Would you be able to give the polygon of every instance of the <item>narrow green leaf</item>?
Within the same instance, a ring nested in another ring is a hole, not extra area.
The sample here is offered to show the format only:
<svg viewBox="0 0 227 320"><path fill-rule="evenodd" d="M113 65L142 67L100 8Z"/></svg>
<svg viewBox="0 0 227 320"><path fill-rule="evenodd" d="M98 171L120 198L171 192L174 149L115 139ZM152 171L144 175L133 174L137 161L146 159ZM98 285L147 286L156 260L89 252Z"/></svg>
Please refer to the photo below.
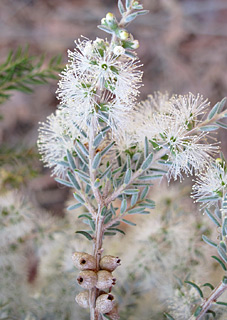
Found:
<svg viewBox="0 0 227 320"><path fill-rule="evenodd" d="M212 290L214 290L214 286L213 285L209 283L206 283L201 286L205 287L208 287Z"/></svg>
<svg viewBox="0 0 227 320"><path fill-rule="evenodd" d="M224 123L219 121L216 121L216 124L220 127L224 129L227 129L227 124Z"/></svg>
<svg viewBox="0 0 227 320"><path fill-rule="evenodd" d="M219 108L218 112L220 113L223 109L224 105L225 106L227 99L225 96L219 103Z"/></svg>
<svg viewBox="0 0 227 320"><path fill-rule="evenodd" d="M126 9L130 9L129 8L131 4L132 0L126 0L125 5L126 5Z"/></svg>
<svg viewBox="0 0 227 320"><path fill-rule="evenodd" d="M218 125L206 125L208 126L204 126L200 127L200 130L203 131L208 132L217 130L219 128Z"/></svg>
<svg viewBox="0 0 227 320"><path fill-rule="evenodd" d="M146 186L141 193L140 198L141 200L145 199L149 191L149 186Z"/></svg>
<svg viewBox="0 0 227 320"><path fill-rule="evenodd" d="M144 15L150 12L148 11L150 10L144 10L136 12L139 14L137 15Z"/></svg>
<svg viewBox="0 0 227 320"><path fill-rule="evenodd" d="M146 203L142 202L144 203L139 204L139 206L143 206L144 208L153 209L155 208L155 202L151 203Z"/></svg>
<svg viewBox="0 0 227 320"><path fill-rule="evenodd" d="M82 197L76 193L73 193L74 198L80 203L83 204L86 202L82 199Z"/></svg>
<svg viewBox="0 0 227 320"><path fill-rule="evenodd" d="M109 228L106 230L115 231L116 231L124 235L125 235L125 232L123 230L116 228L111 228L113 227Z"/></svg>
<svg viewBox="0 0 227 320"><path fill-rule="evenodd" d="M100 163L101 159L101 154L99 151L95 156L93 161L92 166L93 169L97 169Z"/></svg>
<svg viewBox="0 0 227 320"><path fill-rule="evenodd" d="M130 167L129 169L127 169L124 180L124 184L128 185L131 179L132 173L132 171Z"/></svg>
<svg viewBox="0 0 227 320"><path fill-rule="evenodd" d="M126 199L123 199L121 203L120 213L122 214L126 211L127 207L127 203Z"/></svg>
<svg viewBox="0 0 227 320"><path fill-rule="evenodd" d="M203 241L210 245L210 246L217 247L217 244L204 235L202 235L202 237Z"/></svg>
<svg viewBox="0 0 227 320"><path fill-rule="evenodd" d="M84 231L76 231L77 234L81 234L85 236L88 240L92 240L93 238L88 232Z"/></svg>
<svg viewBox="0 0 227 320"><path fill-rule="evenodd" d="M145 137L144 146L144 152L145 158L147 158L149 154L149 150L148 139L149 138Z"/></svg>
<svg viewBox="0 0 227 320"><path fill-rule="evenodd" d="M104 232L104 236L112 236L116 235L116 232L110 232L106 231L108 232Z"/></svg>
<svg viewBox="0 0 227 320"><path fill-rule="evenodd" d="M206 314L212 314L213 318L215 319L216 318L216 314L213 310L209 309L206 311ZM210 320L210 317L209 318Z"/></svg>
<svg viewBox="0 0 227 320"><path fill-rule="evenodd" d="M122 192L125 194L130 195L138 194L139 193L139 189L126 189Z"/></svg>
<svg viewBox="0 0 227 320"><path fill-rule="evenodd" d="M137 17L138 13L139 12L135 12L129 15L125 18L125 22L128 23L132 21Z"/></svg>
<svg viewBox="0 0 227 320"><path fill-rule="evenodd" d="M74 187L78 190L80 190L81 189L76 179L73 174L72 174L69 170L67 174L69 179Z"/></svg>
<svg viewBox="0 0 227 320"><path fill-rule="evenodd" d="M112 213L111 212L105 217L104 222L104 224L107 224L112 218Z"/></svg>
<svg viewBox="0 0 227 320"><path fill-rule="evenodd" d="M88 220L92 220L92 217L90 215L86 214L82 214L77 217L79 218L87 218Z"/></svg>
<svg viewBox="0 0 227 320"><path fill-rule="evenodd" d="M200 313L202 311L202 307L200 306L198 306L195 311L194 314L195 317L197 317Z"/></svg>
<svg viewBox="0 0 227 320"><path fill-rule="evenodd" d="M107 208L104 206L101 211L101 216L105 216L107 212Z"/></svg>
<svg viewBox="0 0 227 320"><path fill-rule="evenodd" d="M133 59L136 59L137 57L137 55L132 52L126 50L124 54L129 57Z"/></svg>
<svg viewBox="0 0 227 320"><path fill-rule="evenodd" d="M134 194L133 194L131 198L131 207L133 207L136 203L138 199L138 193Z"/></svg>
<svg viewBox="0 0 227 320"><path fill-rule="evenodd" d="M219 107L220 103L218 103L220 102L216 103L209 113L207 117L209 120L213 118L219 111Z"/></svg>
<svg viewBox="0 0 227 320"><path fill-rule="evenodd" d="M67 210L70 210L68 211L76 209L82 206L82 204L81 203L77 203L77 204L69 206L68 208L67 206Z"/></svg>
<svg viewBox="0 0 227 320"><path fill-rule="evenodd" d="M221 198L217 195L213 195L215 196L204 197L197 200L197 202L208 202L213 201L217 201Z"/></svg>
<svg viewBox="0 0 227 320"><path fill-rule="evenodd" d="M93 145L96 149L98 147L105 136L106 132L111 128L108 126L104 128L103 128L95 138L93 144Z"/></svg>
<svg viewBox="0 0 227 320"><path fill-rule="evenodd" d="M227 271L227 267L226 269L225 265L222 260L221 260L216 256L212 256L213 260L214 259L220 264L224 271Z"/></svg>
<svg viewBox="0 0 227 320"><path fill-rule="evenodd" d="M118 0L118 7L119 11L121 14L122 16L125 11L123 4L121 0Z"/></svg>
<svg viewBox="0 0 227 320"><path fill-rule="evenodd" d="M71 170L75 170L76 168L76 166L73 158L70 151L68 150L67 151L67 155L68 163L69 163L71 168L73 169Z"/></svg>
<svg viewBox="0 0 227 320"><path fill-rule="evenodd" d="M110 170L111 171L113 165L110 165L100 176L99 178L100 180L106 177L107 177L108 180L108 178L109 172L111 174Z"/></svg>
<svg viewBox="0 0 227 320"><path fill-rule="evenodd" d="M110 34L113 34L113 30L112 30L106 26L102 25L98 25L97 27L101 30Z"/></svg>
<svg viewBox="0 0 227 320"><path fill-rule="evenodd" d="M199 294L201 298L203 298L203 294L201 290L198 285L197 286L194 282L188 281L183 281L186 283L190 285L196 289Z"/></svg>
<svg viewBox="0 0 227 320"><path fill-rule="evenodd" d="M211 220L212 221L219 227L220 227L220 223L218 221L208 209L206 207L205 211L207 215Z"/></svg>
<svg viewBox="0 0 227 320"><path fill-rule="evenodd" d="M110 209L113 216L116 216L116 212L111 202L110 207Z"/></svg>
<svg viewBox="0 0 227 320"><path fill-rule="evenodd" d="M112 141L111 143L104 148L101 152L101 156L105 155L112 147L115 143L115 141Z"/></svg>
<svg viewBox="0 0 227 320"><path fill-rule="evenodd" d="M227 302L216 301L216 304L224 306L227 306Z"/></svg>
<svg viewBox="0 0 227 320"><path fill-rule="evenodd" d="M68 187L74 188L73 187L73 185L69 182L65 180L59 178L55 178L55 181Z"/></svg>
<svg viewBox="0 0 227 320"><path fill-rule="evenodd" d="M77 144L84 156L88 157L89 155L89 153L87 149L83 143L81 143L81 142L78 138L77 143Z"/></svg>
<svg viewBox="0 0 227 320"><path fill-rule="evenodd" d="M150 155L146 158L142 164L141 169L144 170L148 169L151 163L152 163L153 155L151 152Z"/></svg>
<svg viewBox="0 0 227 320"><path fill-rule="evenodd" d="M131 208L128 212L127 210L127 214L136 214L140 213L144 211L144 207L137 207L132 209Z"/></svg>
<svg viewBox="0 0 227 320"><path fill-rule="evenodd" d="M74 172L81 177L87 179L89 181L90 181L90 177L84 172L78 169L75 169Z"/></svg>
<svg viewBox="0 0 227 320"><path fill-rule="evenodd" d="M89 223L93 231L95 231L95 223L92 219L90 220L89 218Z"/></svg>
<svg viewBox="0 0 227 320"><path fill-rule="evenodd" d="M169 320L176 320L168 313L164 313L164 316Z"/></svg>
<svg viewBox="0 0 227 320"><path fill-rule="evenodd" d="M94 187L97 188L100 186L100 179L97 178L94 183Z"/></svg>
<svg viewBox="0 0 227 320"><path fill-rule="evenodd" d="M122 219L123 222L131 226L136 226L136 224L128 220L124 219Z"/></svg>
<svg viewBox="0 0 227 320"><path fill-rule="evenodd" d="M227 262L227 257L226 253L220 245L218 245L217 249L219 256L223 259L226 264Z"/></svg>
<svg viewBox="0 0 227 320"><path fill-rule="evenodd" d="M224 219L222 226L222 233L223 237L226 237L227 235L227 216L225 216Z"/></svg>
<svg viewBox="0 0 227 320"><path fill-rule="evenodd" d="M75 150L78 156L83 163L87 166L88 166L88 161L87 160L83 155L77 145L75 145Z"/></svg>
<svg viewBox="0 0 227 320"><path fill-rule="evenodd" d="M137 179L147 181L156 179L161 178L164 176L161 174L157 175L153 175L141 176Z"/></svg>

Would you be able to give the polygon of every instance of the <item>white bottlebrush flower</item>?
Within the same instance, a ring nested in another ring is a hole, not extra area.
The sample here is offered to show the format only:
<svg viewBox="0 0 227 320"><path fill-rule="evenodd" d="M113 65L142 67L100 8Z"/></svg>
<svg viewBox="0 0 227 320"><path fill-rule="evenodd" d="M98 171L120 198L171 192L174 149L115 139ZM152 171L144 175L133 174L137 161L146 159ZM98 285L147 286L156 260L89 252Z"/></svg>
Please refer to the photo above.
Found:
<svg viewBox="0 0 227 320"><path fill-rule="evenodd" d="M206 108L209 104L199 95L195 96L190 93L184 96L173 96L169 98L168 94L157 93L153 96L149 96L147 100L139 104L136 110L138 124L135 126L138 128L137 132L138 142L143 143L145 136L163 148L166 148L168 156L168 160L172 162L167 175L169 181L172 176L176 180L179 176L181 180L183 171L187 176L188 175L203 169L211 160L211 154L217 151L219 147L207 143L206 139L207 133L194 134L196 132L190 132L198 121L198 116L201 116Z"/></svg>
<svg viewBox="0 0 227 320"><path fill-rule="evenodd" d="M223 195L227 190L227 172L226 165L225 163L221 163L221 164L217 162L218 163L212 163L207 167L206 171L201 173L198 177L198 179L194 185L192 189L193 189L193 198L198 199L195 201L199 201L203 198L217 196L221 198ZM211 200L210 204L214 203Z"/></svg>
<svg viewBox="0 0 227 320"><path fill-rule="evenodd" d="M67 154L67 150L73 152L75 140L81 136L80 132L73 121L69 122L69 116L60 110L58 110L55 114L51 114L47 119L46 123L42 123L42 125L39 129L39 134L38 145L39 151L42 156L42 160L47 167L53 168L52 174L60 177L64 176L66 168L63 162Z"/></svg>
<svg viewBox="0 0 227 320"><path fill-rule="evenodd" d="M210 103L209 104L208 100L204 100L202 95L197 94L196 96L191 93L187 94L189 95L172 96L170 100L170 113L174 115L178 113L182 119L182 123L184 120L186 125L187 125L192 121L197 121L198 123L198 116L202 116L205 113L208 108Z"/></svg>
<svg viewBox="0 0 227 320"><path fill-rule="evenodd" d="M188 141L182 140L182 146L179 142L176 146L176 151L169 154L169 159L172 163L168 171L167 176L168 180L170 180L172 176L175 181L179 177L182 181L182 173L184 173L188 176L194 174L192 173L198 174L211 160L211 154L217 151L218 147L210 144L202 143L198 142L203 138L203 134L199 136L192 136Z"/></svg>
<svg viewBox="0 0 227 320"><path fill-rule="evenodd" d="M96 93L96 86L94 81L92 78L84 77L75 77L73 70L69 69L62 72L62 78L59 82L59 88L57 91L58 97L61 101L60 107L64 112L69 122L71 118L72 119L77 122L80 128L84 129L91 115L94 114L97 106L97 102L98 96Z"/></svg>
<svg viewBox="0 0 227 320"><path fill-rule="evenodd" d="M69 51L69 63L62 75L62 79L59 83L59 99L64 96L71 100L71 96L69 91L65 92L64 82L72 81L72 76L76 78L76 82L80 81L83 77L94 80L92 82L96 88L109 90L114 96L119 97L124 101L132 99L139 94L138 89L141 85L142 72L138 70L139 65L137 60L126 57L122 57L117 54L110 48L109 43L101 39L97 39L93 42L87 39L82 41L78 40L76 43L76 48L74 52ZM77 100L76 93L74 96L76 102ZM71 93L73 96L73 89Z"/></svg>

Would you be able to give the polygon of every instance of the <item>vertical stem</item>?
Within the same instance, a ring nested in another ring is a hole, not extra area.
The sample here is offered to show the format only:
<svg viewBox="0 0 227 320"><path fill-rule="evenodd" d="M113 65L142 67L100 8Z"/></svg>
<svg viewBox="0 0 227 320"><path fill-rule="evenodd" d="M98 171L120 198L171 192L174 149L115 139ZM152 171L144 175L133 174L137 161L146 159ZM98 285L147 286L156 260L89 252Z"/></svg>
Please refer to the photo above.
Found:
<svg viewBox="0 0 227 320"><path fill-rule="evenodd" d="M208 309L211 307L212 303L216 302L216 301L220 295L221 296L227 288L227 283L226 283L223 281L225 280L221 281L219 285L215 288L211 294L204 302L201 306L201 310L199 315L195 318L193 315L190 319L190 320L194 320L194 319L198 320L202 319L202 318Z"/></svg>
<svg viewBox="0 0 227 320"><path fill-rule="evenodd" d="M103 217L101 216L101 212L103 205L103 200L98 188L95 187L96 171L97 170L93 170L92 165L95 155L95 150L93 146L95 135L96 130L95 129L95 119L94 116L91 120L89 142L89 170L90 174L91 186L92 190L98 205L98 210L95 219L95 224L96 228L93 247L93 255L96 260L96 272L100 271L99 270L99 266L102 252L103 230ZM95 308L96 304L96 299L99 293L98 289L94 287L89 291L90 313L90 320L101 320L101 316Z"/></svg>

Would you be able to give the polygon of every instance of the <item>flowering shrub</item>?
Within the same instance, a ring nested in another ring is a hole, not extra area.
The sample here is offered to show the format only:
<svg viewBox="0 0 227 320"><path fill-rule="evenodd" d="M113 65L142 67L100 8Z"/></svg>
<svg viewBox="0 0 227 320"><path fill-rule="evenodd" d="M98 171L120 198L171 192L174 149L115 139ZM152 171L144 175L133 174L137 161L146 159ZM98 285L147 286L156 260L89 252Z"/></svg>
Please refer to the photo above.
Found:
<svg viewBox="0 0 227 320"><path fill-rule="evenodd" d="M83 219L87 229L76 231L94 244L91 255L84 252L74 252L73 259L75 266L81 270L76 281L84 290L75 298L79 305L90 310L90 319L120 319L115 296L110 293L117 280L112 273L120 264L120 259L109 254L103 256L103 241L106 237L115 235L117 232L124 233L120 224L136 225L129 219L130 215L138 214L147 215L156 204L148 196L153 181L167 176L168 181L182 179L184 174L197 176L198 180L193 188L193 196L204 205L207 214L220 230L217 243L203 236L206 242L216 248L219 256L215 258L226 272L227 254L227 213L226 166L223 156L219 161L214 158L219 151L218 143L213 143L211 132L227 125L222 121L227 115L224 109L225 99L215 105L208 114L210 104L199 95L170 96L166 94L156 93L143 102L137 103L142 74L139 61L134 50L140 45L125 28L138 16L148 13L138 1L126 0L125 5L119 0L118 5L122 17L119 23L113 14L109 13L102 19L100 28L113 36L110 41L97 38L94 42L87 39L75 41L76 47L75 52L69 52L69 62L62 74L57 93L60 104L56 113L48 117L47 122L41 125L38 144L43 162L49 167L59 183L74 189L75 204L71 205L68 210L84 207L84 211L78 218ZM201 319L205 313L210 312L210 306L227 289L227 277L225 276L216 289L214 289L207 300L203 300L203 293L198 285L190 281L185 282L198 290L202 303L193 312L192 319ZM171 315L165 314L171 319Z"/></svg>

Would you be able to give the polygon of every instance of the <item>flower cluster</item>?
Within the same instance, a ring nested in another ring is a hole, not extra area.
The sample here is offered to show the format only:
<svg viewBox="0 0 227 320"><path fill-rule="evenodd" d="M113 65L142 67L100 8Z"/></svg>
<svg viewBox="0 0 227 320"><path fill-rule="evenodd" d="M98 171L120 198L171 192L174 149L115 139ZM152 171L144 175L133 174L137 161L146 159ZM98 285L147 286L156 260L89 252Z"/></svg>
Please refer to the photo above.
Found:
<svg viewBox="0 0 227 320"><path fill-rule="evenodd" d="M95 114L96 117L108 122L112 125L122 121L123 119L132 108L132 104L138 94L142 75L142 72L138 70L138 60L132 59L123 55L124 51L116 50L117 47L113 48L110 43L102 39L97 38L94 42L87 39L76 41L76 48L74 52L69 51L69 63L66 68L62 73L62 78L59 82L58 97L61 101L61 106L62 110L68 110L70 116L76 119L80 127L83 128L91 114Z"/></svg>
<svg viewBox="0 0 227 320"><path fill-rule="evenodd" d="M227 190L227 170L225 162L220 162L219 164L218 159L215 163L213 162L207 167L206 171L202 172L199 176L197 181L196 182L193 187L193 196L198 202L202 202L207 200L207 204L211 205L212 204L220 198L222 198L225 194Z"/></svg>
<svg viewBox="0 0 227 320"><path fill-rule="evenodd" d="M60 177L64 177L66 168L64 161L65 160L68 149L71 153L74 149L75 140L79 139L86 143L86 139L81 133L77 126L76 122L65 113L58 109L55 114L51 114L47 119L46 123L41 123L39 130L40 133L38 143L39 151L42 155L42 160L46 165L48 167L53 168L52 174Z"/></svg>
<svg viewBox="0 0 227 320"><path fill-rule="evenodd" d="M157 93L153 96L150 95L146 101L140 103L135 110L131 117L128 121L132 123L138 143L143 144L145 135L156 149L164 148L168 157L166 163L170 165L168 172L168 180L172 177L175 181L179 176L182 180L182 171L187 175L199 172L210 162L212 154L218 150L218 146L207 143L207 132L198 131L196 126L202 120L200 119L210 104L199 95L190 94L183 96L175 96L170 97L166 94Z"/></svg>
<svg viewBox="0 0 227 320"><path fill-rule="evenodd" d="M86 141L81 132L87 130L92 116L96 121L95 126L100 129L100 121L111 126L112 130L116 132L118 127L124 127L125 120L129 114L133 107L134 101L139 92L142 72L136 69L139 67L138 60L130 58L124 55L124 50L117 49L108 42L102 39L97 38L94 42L87 39L79 40L76 42L76 48L74 52L69 51L69 63L61 74L61 78L57 92L60 104L55 115L53 114L48 117L46 123L43 123L39 130L40 131L38 143L39 150L42 155L42 160L48 167L53 168L53 175L60 177L65 177L66 168L64 161L66 157L67 151L73 152L75 148L75 143L79 138L84 145Z"/></svg>

